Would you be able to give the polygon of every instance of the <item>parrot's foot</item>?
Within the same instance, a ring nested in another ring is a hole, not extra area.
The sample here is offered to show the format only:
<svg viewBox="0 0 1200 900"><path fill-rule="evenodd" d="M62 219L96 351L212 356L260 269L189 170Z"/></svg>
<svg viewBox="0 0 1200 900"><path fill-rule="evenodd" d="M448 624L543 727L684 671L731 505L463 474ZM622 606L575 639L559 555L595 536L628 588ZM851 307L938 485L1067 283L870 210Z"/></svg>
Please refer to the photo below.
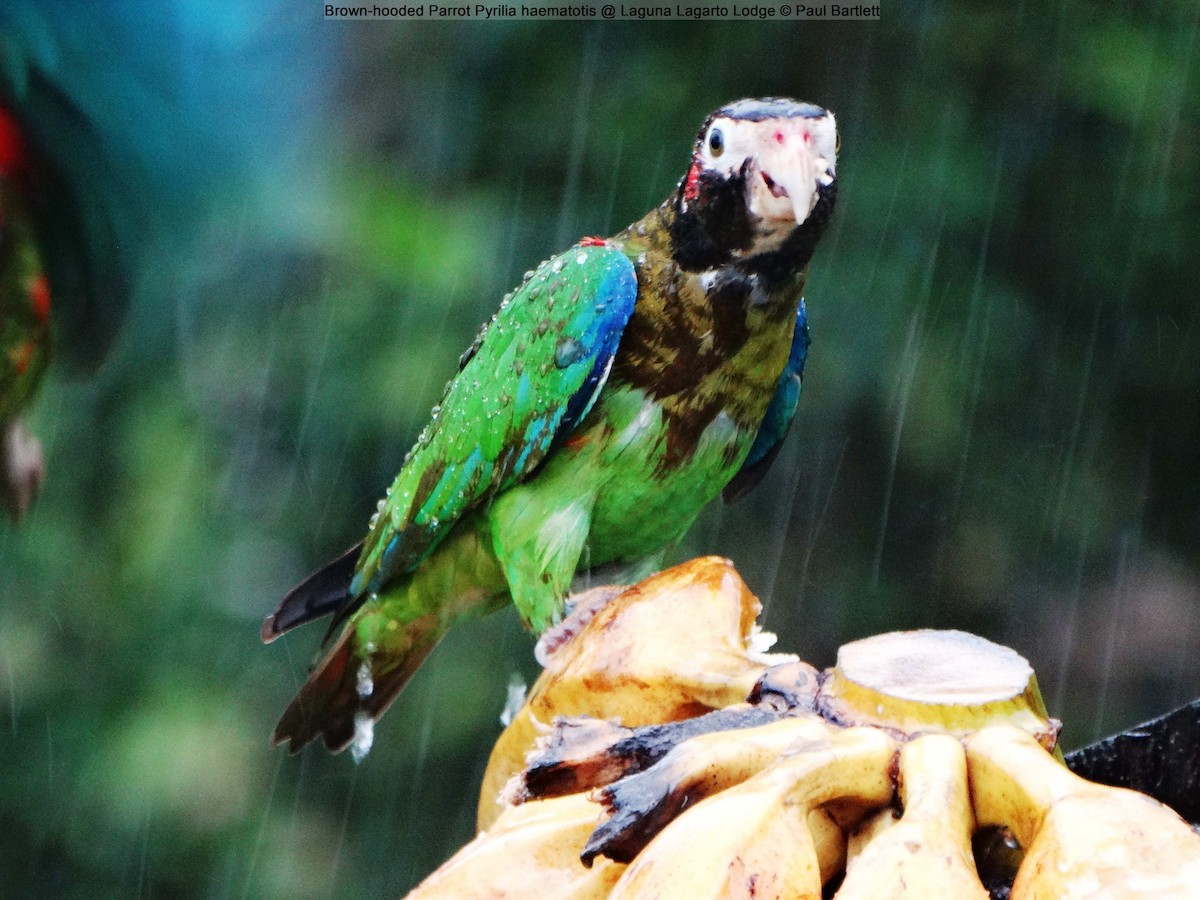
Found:
<svg viewBox="0 0 1200 900"><path fill-rule="evenodd" d="M607 603L627 588L620 585L600 585L570 596L566 600L566 611L564 617L560 622L545 629L541 635L535 647L535 657L541 667L546 668L551 657L577 635Z"/></svg>
<svg viewBox="0 0 1200 900"><path fill-rule="evenodd" d="M45 474L45 468L41 444L20 419L15 419L1 425L3 432L0 436L0 494L13 520L18 522L27 511L38 493Z"/></svg>
<svg viewBox="0 0 1200 900"><path fill-rule="evenodd" d="M610 563L585 572L575 578L571 592L566 598L562 620L543 631L535 648L535 658L544 669L549 659L587 625L599 610L631 585L639 583L657 573L661 569L663 552L657 552L637 560Z"/></svg>

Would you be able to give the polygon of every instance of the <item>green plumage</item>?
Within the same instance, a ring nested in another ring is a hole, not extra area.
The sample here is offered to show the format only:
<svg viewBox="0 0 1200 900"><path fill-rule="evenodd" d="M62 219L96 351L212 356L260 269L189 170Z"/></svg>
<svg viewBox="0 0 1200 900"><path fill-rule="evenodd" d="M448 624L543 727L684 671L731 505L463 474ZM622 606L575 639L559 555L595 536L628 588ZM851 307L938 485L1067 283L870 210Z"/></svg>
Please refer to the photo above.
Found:
<svg viewBox="0 0 1200 900"><path fill-rule="evenodd" d="M576 573L615 563L630 573L648 574L743 465L775 393L800 375L784 375L797 332L805 265L832 206L832 162L827 180L812 182L814 213L784 233L753 212L764 195L781 196L770 176L756 182L749 162L724 174L701 170L704 131L692 167L677 195L610 240L588 239L541 266L509 297L472 346L373 518L360 552L342 557L292 591L263 625L264 640L332 610L349 625L284 715L274 735L298 748L319 734L335 750L354 740L357 753L369 746L370 727L447 628L464 616L481 614L511 600L535 633L558 619ZM780 112L791 126L828 113L799 105ZM760 129L757 106L747 119Z"/></svg>
<svg viewBox="0 0 1200 900"><path fill-rule="evenodd" d="M628 260L612 247L578 247L544 264L501 307L460 363L460 370L407 459L372 521L350 592L377 591L398 574L409 570L448 533L462 514L530 475L543 461L575 395L584 388L604 339L598 307L607 314L611 307L624 325L636 286ZM626 297L624 311L613 295Z"/></svg>

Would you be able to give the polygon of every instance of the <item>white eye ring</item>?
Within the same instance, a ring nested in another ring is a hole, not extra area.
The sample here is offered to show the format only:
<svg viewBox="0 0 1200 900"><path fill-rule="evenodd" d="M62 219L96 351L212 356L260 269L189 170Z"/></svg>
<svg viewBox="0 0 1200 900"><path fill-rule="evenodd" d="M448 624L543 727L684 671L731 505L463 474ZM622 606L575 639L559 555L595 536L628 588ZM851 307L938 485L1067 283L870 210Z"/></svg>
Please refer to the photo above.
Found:
<svg viewBox="0 0 1200 900"><path fill-rule="evenodd" d="M720 128L714 127L709 133L707 142L710 153L714 158L720 157L724 150L724 136Z"/></svg>

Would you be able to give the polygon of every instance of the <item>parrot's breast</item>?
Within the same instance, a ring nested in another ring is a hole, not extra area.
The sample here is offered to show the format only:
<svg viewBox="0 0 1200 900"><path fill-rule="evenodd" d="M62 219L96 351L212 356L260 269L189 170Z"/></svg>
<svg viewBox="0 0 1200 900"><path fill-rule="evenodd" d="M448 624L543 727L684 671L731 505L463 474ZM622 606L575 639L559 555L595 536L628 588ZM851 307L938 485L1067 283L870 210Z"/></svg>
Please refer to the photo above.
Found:
<svg viewBox="0 0 1200 900"><path fill-rule="evenodd" d="M591 566L643 557L680 540L703 506L713 500L741 465L754 438L754 430L741 426L726 412L715 413L702 430L686 459L677 458L669 438L670 418L660 401L637 388L610 385L608 391L587 424L547 465L531 488L538 493L553 494L559 503L567 496L590 496L592 507L586 559Z"/></svg>

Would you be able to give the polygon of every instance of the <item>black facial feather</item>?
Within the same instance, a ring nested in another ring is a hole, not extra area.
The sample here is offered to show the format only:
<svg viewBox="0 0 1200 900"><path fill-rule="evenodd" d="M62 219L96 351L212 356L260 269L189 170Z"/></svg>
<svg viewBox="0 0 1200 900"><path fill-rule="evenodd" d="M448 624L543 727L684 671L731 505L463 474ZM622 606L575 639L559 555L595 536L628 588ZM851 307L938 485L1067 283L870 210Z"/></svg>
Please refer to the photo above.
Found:
<svg viewBox="0 0 1200 900"><path fill-rule="evenodd" d="M750 247L754 238L753 223L747 204L747 183L751 162L748 158L738 171L729 176L711 171L703 171L698 175L697 197L684 201L682 184L676 201L677 213L671 223L671 236L675 259L685 270L696 271L714 267L728 262L733 252Z"/></svg>
<svg viewBox="0 0 1200 900"><path fill-rule="evenodd" d="M748 159L740 171L727 179L714 172L701 172L698 195L694 200L683 201L684 183L676 194L675 215L668 223L674 260L686 271L701 271L718 267L732 262L734 252L751 246L753 239L753 223L746 201L746 184L750 163ZM745 260L747 270L758 274L770 285L807 265L832 214L837 194L836 181L817 187L818 199L810 215L800 224L777 250L756 255Z"/></svg>
<svg viewBox="0 0 1200 900"><path fill-rule="evenodd" d="M830 184L817 186L818 199L811 213L789 236L777 250L757 255L746 260L746 269L760 276L764 284L764 289L771 290L778 283L807 266L834 210L837 194L837 183L835 179Z"/></svg>

